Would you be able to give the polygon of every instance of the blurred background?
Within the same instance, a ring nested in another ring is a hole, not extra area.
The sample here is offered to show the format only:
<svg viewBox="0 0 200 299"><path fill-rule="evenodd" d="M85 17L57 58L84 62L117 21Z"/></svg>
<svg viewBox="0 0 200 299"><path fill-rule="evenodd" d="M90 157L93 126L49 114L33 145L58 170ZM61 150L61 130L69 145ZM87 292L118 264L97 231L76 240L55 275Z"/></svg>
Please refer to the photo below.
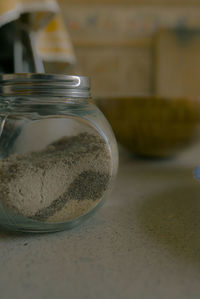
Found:
<svg viewBox="0 0 200 299"><path fill-rule="evenodd" d="M200 20L200 0L126 0L122 1L118 0L83 0L60 0L59 3L61 7L65 23L69 31L77 59L77 67L76 72L87 74L92 77L93 89L93 94L98 97L101 96L124 96L157 94L163 96L199 96L200 89L200 85L197 78L200 73L200 60L199 56L200 38L199 32ZM169 29L173 31L170 35Z"/></svg>
<svg viewBox="0 0 200 299"><path fill-rule="evenodd" d="M76 0L60 0L59 3L62 9L63 16L73 44L77 62L73 70L74 73L85 74L92 78L92 89L94 97L111 124L119 142L134 153L141 156L150 157L166 157L176 155L179 151L198 139L199 134L200 58L200 1L196 0L123 0L84 1Z"/></svg>

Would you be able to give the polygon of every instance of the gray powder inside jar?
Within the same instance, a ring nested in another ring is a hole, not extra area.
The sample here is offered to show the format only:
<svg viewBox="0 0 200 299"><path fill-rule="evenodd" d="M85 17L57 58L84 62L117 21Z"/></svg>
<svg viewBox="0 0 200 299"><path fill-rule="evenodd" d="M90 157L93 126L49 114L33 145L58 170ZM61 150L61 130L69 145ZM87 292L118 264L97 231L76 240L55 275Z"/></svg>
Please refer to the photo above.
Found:
<svg viewBox="0 0 200 299"><path fill-rule="evenodd" d="M100 136L87 133L83 133L72 137L64 137L50 145L45 149L41 151L20 155L13 155L5 159L0 161L0 199L5 208L19 215L27 217L34 220L52 222L61 222L68 221L87 213L101 200L107 188L111 178L111 159L108 147L104 140Z"/></svg>

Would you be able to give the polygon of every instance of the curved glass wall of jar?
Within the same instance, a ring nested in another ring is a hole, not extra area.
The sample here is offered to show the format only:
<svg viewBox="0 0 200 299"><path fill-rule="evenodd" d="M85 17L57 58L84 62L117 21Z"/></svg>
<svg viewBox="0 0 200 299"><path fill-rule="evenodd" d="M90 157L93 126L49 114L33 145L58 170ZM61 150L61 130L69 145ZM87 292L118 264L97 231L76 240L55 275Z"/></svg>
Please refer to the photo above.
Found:
<svg viewBox="0 0 200 299"><path fill-rule="evenodd" d="M116 142L111 128L103 115L90 99L86 99L60 96L21 96L0 96L0 103L1 126L0 145L0 225L12 230L38 232L58 231L64 229L70 228L84 220L100 206L109 192L116 174L118 165L118 155Z"/></svg>

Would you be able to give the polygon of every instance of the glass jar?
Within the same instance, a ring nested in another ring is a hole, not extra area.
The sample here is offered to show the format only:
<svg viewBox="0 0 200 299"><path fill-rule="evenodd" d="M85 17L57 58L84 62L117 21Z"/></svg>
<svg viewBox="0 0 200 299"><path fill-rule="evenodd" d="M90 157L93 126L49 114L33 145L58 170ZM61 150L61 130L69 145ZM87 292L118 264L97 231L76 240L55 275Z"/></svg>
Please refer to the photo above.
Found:
<svg viewBox="0 0 200 299"><path fill-rule="evenodd" d="M57 231L70 228L88 218L103 202L109 191L117 171L118 163L118 155L116 142L111 128L104 116L93 102L90 96L90 83L88 77L42 74L31 74L5 74L0 76L0 106L1 124L0 147L0 225L13 230L19 231L42 232Z"/></svg>

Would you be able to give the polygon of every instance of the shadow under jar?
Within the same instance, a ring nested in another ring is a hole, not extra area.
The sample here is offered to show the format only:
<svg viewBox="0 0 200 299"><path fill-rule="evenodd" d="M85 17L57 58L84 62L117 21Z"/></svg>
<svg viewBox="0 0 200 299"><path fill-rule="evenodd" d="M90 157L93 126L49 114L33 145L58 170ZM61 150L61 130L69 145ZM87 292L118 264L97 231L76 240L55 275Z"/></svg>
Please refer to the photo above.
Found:
<svg viewBox="0 0 200 299"><path fill-rule="evenodd" d="M104 116L94 104L90 96L90 83L87 77L41 74L5 74L0 76L0 114L1 118L0 137L0 225L15 231L44 232L57 231L70 228L88 218L103 202L110 189L118 168L118 155L116 141L111 128Z"/></svg>

